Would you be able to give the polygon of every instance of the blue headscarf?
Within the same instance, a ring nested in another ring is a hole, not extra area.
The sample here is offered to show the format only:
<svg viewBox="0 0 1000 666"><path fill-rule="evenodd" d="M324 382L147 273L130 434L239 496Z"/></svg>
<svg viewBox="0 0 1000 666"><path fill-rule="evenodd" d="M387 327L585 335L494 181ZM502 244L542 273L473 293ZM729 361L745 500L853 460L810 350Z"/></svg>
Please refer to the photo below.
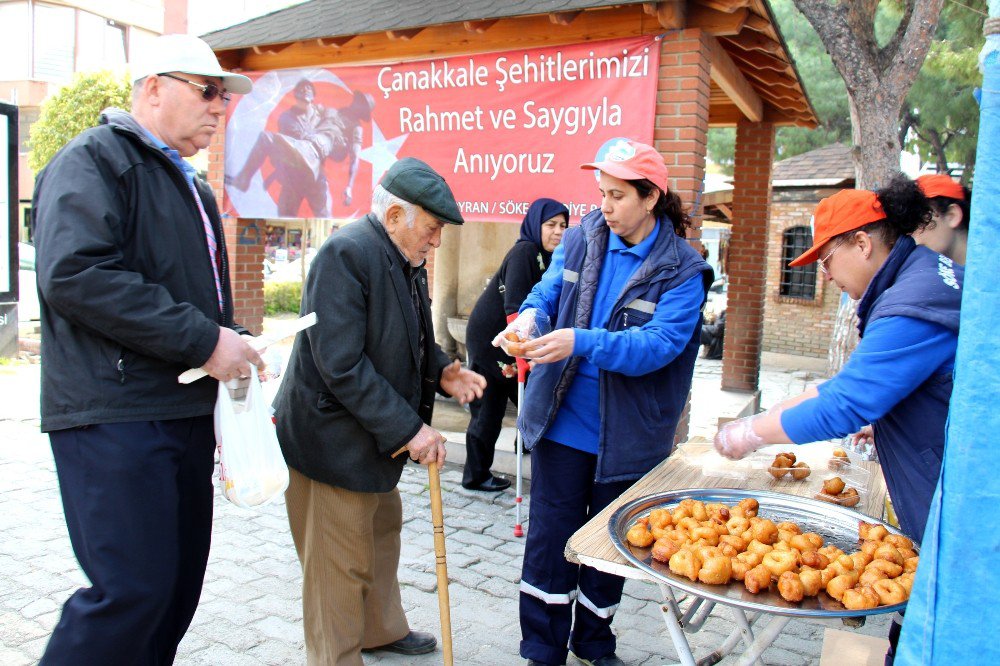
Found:
<svg viewBox="0 0 1000 666"><path fill-rule="evenodd" d="M547 266L550 253L545 251L542 244L541 227L543 222L557 215L565 215L568 222L569 212L566 206L556 200L548 198L539 198L531 204L520 227L519 241L527 241L533 243L543 255Z"/></svg>

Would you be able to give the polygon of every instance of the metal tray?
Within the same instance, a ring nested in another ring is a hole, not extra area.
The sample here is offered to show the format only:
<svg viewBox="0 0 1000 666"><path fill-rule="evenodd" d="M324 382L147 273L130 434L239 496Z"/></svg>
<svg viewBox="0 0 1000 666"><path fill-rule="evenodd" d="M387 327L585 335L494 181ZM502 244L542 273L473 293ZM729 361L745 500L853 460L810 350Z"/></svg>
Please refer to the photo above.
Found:
<svg viewBox="0 0 1000 666"><path fill-rule="evenodd" d="M639 498L622 506L611 517L608 525L612 542L629 562L666 584L702 598L743 609L799 617L850 617L888 613L904 610L906 603L863 610L849 610L822 590L817 597L807 597L800 602L794 603L783 600L773 584L769 591L754 595L748 592L741 582L732 582L727 585L708 585L673 574L665 564L651 558L651 548L640 548L630 545L625 536L629 528L655 508L673 506L685 499L733 505L745 498L754 498L760 503L758 515L777 522L789 521L797 523L804 532L815 532L823 537L825 544L833 544L848 554L859 549L857 532L859 520L883 524L893 534L903 534L900 530L848 508L808 498L767 491L711 488L670 491ZM920 550L916 543L913 550Z"/></svg>

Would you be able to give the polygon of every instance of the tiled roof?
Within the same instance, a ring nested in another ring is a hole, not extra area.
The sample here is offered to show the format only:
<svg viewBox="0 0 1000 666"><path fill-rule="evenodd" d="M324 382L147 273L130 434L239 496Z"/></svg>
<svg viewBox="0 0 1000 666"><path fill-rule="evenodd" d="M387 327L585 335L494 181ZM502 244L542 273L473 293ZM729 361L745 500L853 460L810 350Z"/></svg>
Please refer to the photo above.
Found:
<svg viewBox="0 0 1000 666"><path fill-rule="evenodd" d="M850 147L840 143L835 143L776 162L773 167L772 180L776 187L785 181L796 181L796 184L807 185L813 182L828 184L836 184L855 180L855 170Z"/></svg>
<svg viewBox="0 0 1000 666"><path fill-rule="evenodd" d="M337 0L309 0L300 4L273 12L202 36L216 50L234 49L258 45L277 44L317 38L361 34L389 30L396 30L467 21L580 10L611 5L639 4L642 0L524 0L447 0L371 0L364 2Z"/></svg>

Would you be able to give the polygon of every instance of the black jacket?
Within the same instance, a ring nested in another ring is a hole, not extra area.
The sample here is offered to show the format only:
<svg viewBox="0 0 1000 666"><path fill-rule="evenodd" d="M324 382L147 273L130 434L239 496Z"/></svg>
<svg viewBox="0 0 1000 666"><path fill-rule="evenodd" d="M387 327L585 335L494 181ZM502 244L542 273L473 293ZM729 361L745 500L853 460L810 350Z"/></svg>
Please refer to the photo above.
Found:
<svg viewBox="0 0 1000 666"><path fill-rule="evenodd" d="M424 422L429 424L442 369L450 360L434 342L426 270L421 267L414 276L426 326L423 376L419 369L419 325L401 255L378 220L369 215L346 226L328 238L310 266L303 295L301 313L317 312L318 323L297 336L287 370L274 404L279 441L288 465L315 481L357 492L388 492L397 485L408 455L390 457L416 434Z"/></svg>
<svg viewBox="0 0 1000 666"><path fill-rule="evenodd" d="M174 419L212 414L218 382L208 377L188 385L177 384L177 374L207 362L217 342L220 324L233 328L232 311L224 238L214 197L207 185L197 182L200 195L219 240L219 261L224 294L224 312L220 312L202 218L182 172L148 137L132 116L116 109L103 113L100 126L83 132L60 151L37 177L33 202L38 283L42 326L41 428L44 432L97 423Z"/></svg>
<svg viewBox="0 0 1000 666"><path fill-rule="evenodd" d="M469 319L466 335L466 345L469 352L470 364L478 366L498 379L502 377L498 363L510 364L515 360L491 344L494 337L506 328L508 315L516 313L534 285L540 280L548 264L549 253L542 254L536 245L528 241L520 240L509 250L502 263L477 301Z"/></svg>

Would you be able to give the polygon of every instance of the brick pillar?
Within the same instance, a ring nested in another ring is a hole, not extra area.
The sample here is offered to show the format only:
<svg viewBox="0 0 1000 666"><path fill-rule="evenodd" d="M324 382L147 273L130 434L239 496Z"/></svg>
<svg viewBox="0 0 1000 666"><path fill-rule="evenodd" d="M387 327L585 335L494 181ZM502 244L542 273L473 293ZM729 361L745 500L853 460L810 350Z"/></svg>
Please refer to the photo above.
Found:
<svg viewBox="0 0 1000 666"><path fill-rule="evenodd" d="M262 262L264 258L265 224L263 220L236 218L224 215L222 220L229 263L231 287L233 292L235 321L250 330L255 335L262 333L264 309ZM225 144L225 126L222 122L209 147L208 181L214 192L221 211L223 203L224 154Z"/></svg>
<svg viewBox="0 0 1000 666"><path fill-rule="evenodd" d="M667 33L661 43L661 58L659 70L654 136L654 146L663 156L668 169L671 190L681 197L694 224L688 231L688 238L701 239L701 197L704 185L711 81L709 52L702 31L695 29ZM690 395L675 432L675 444L687 440L689 425ZM700 241L695 240L696 248L700 249Z"/></svg>
<svg viewBox="0 0 1000 666"><path fill-rule="evenodd" d="M729 282L722 379L722 389L756 391L758 386L763 331L765 287L767 260L767 236L771 198L771 174L774 152L775 129L773 124L765 122L756 123L743 119L737 125L734 172L733 213L733 227L728 256Z"/></svg>
<svg viewBox="0 0 1000 666"><path fill-rule="evenodd" d="M711 81L709 51L702 31L694 29L668 33L662 40L654 134L654 145L663 156L668 169L671 189L678 194L686 206L694 224L687 235L691 238L700 238L701 214L701 197L704 185Z"/></svg>

